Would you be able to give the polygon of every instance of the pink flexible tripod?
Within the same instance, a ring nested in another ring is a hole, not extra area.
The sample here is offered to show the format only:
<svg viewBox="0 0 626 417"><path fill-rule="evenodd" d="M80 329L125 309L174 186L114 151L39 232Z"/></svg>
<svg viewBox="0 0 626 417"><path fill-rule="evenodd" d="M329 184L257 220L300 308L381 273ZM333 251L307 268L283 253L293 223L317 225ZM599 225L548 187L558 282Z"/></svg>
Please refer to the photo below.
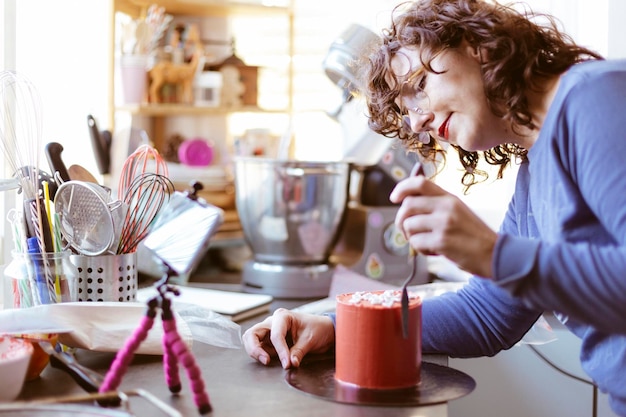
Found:
<svg viewBox="0 0 626 417"><path fill-rule="evenodd" d="M212 409L200 369L197 365L194 357L178 333L174 316L171 307L171 300L165 295L169 292L179 296L178 290L167 283L172 272L171 268L163 279L154 284L159 294L147 301L148 308L139 326L127 340L124 346L117 354L99 390L100 394L115 390L119 387L123 377L126 372L136 350L146 338L149 331L153 326L159 307L161 311L162 324L164 329L163 342L163 365L166 382L170 391L175 394L179 393L182 388L179 375L178 360L182 363L186 369L196 405L200 414L208 414Z"/></svg>

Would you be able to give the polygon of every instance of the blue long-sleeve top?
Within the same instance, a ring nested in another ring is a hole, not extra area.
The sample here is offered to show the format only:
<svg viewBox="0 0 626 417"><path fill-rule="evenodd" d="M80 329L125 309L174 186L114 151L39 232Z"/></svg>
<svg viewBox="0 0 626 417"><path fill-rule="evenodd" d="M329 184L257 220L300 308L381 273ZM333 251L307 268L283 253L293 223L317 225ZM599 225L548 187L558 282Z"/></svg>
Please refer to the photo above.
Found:
<svg viewBox="0 0 626 417"><path fill-rule="evenodd" d="M577 65L563 76L538 138L518 172L515 192L500 230L494 253L492 280L473 278L463 290L426 300L423 305L423 351L445 353L457 357L493 355L519 341L543 311L553 311L570 330L582 339L580 358L582 367L602 392L608 392L611 407L617 414L626 416L626 61L595 61Z"/></svg>

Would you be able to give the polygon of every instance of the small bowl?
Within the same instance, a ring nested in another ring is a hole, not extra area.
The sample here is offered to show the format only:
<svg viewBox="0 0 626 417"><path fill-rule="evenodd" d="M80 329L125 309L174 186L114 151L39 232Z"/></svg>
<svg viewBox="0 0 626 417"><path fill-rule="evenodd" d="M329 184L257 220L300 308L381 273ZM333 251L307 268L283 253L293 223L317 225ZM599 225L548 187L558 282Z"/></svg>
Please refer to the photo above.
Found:
<svg viewBox="0 0 626 417"><path fill-rule="evenodd" d="M57 344L58 338L58 334L36 333L38 334L21 334L19 337L31 343L33 347L33 352L26 375L25 380L27 382L37 379L49 363L49 354L42 349L38 342L43 341L52 344L53 346Z"/></svg>
<svg viewBox="0 0 626 417"><path fill-rule="evenodd" d="M16 399L20 393L24 383L30 360L34 350L32 345L29 341L17 338L6 336L0 336L0 402L5 401L12 401Z"/></svg>

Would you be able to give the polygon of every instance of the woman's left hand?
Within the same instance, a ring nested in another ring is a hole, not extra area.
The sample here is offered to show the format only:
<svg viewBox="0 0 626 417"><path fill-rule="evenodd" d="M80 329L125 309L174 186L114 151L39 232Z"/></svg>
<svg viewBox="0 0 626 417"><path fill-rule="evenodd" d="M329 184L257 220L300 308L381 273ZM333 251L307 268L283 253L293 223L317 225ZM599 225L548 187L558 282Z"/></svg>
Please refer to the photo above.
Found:
<svg viewBox="0 0 626 417"><path fill-rule="evenodd" d="M491 277L493 251L498 235L467 207L461 200L422 176L414 176L405 179L398 183L390 195L391 202L401 204L395 219L395 224L404 234L412 248L425 255L443 255L467 272L484 277Z"/></svg>

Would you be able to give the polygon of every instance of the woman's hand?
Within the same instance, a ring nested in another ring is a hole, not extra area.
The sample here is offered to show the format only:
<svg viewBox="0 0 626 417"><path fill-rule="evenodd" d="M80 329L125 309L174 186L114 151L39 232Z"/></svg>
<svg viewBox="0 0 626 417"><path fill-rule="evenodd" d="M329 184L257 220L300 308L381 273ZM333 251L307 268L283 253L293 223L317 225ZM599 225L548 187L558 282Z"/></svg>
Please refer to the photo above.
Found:
<svg viewBox="0 0 626 417"><path fill-rule="evenodd" d="M327 351L333 346L335 338L333 322L330 317L296 312L281 308L276 310L273 315L247 330L243 335L244 346L249 356L266 365L270 363L271 357L278 357L284 369L299 366L304 356L308 353L323 353Z"/></svg>
<svg viewBox="0 0 626 417"><path fill-rule="evenodd" d="M456 197L422 176L407 178L398 183L390 195L390 200L394 203L401 203L394 223L404 234L412 248L425 255L443 255L465 271L487 278L492 276L492 256L497 238L497 234Z"/></svg>

